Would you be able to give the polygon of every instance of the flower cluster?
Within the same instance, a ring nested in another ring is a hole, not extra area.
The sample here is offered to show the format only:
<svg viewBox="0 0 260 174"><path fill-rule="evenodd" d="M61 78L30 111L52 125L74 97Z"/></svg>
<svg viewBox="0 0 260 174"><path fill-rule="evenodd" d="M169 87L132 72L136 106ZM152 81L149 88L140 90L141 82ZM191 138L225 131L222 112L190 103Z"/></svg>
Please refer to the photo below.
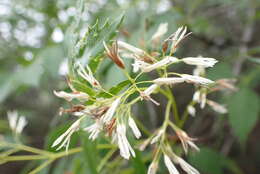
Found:
<svg viewBox="0 0 260 174"><path fill-rule="evenodd" d="M206 98L207 93L224 88L235 88L227 80L223 81L215 82L209 79L205 78L205 68L213 67L217 60L213 58L201 57L194 57L178 58L173 56L183 39L190 35L187 31L187 27L180 27L176 32L171 35L162 42L162 51L156 55L162 55L159 57L153 56L151 53L122 41L115 41L110 45L103 41L106 56L110 58L119 68L126 69L124 59L127 58L133 59L133 73L139 73L133 78L124 70L124 71L132 84L125 91L118 95L114 95L102 87L101 83L95 78L91 70L88 66L83 66L79 63L75 64L76 71L77 76L86 82L90 88L97 92L105 92L112 97L106 98L98 96L92 96L74 87L72 82L68 81L68 84L72 92L58 91L54 91L55 96L63 98L72 104L72 108L66 109L61 108L61 113L71 113L79 118L61 135L56 140L52 146L58 149L65 147L68 149L71 135L75 132L81 129L81 122L87 117L92 118L92 123L82 129L89 133L89 139L94 140L103 134L111 138L111 142L117 144L120 151L120 155L127 160L131 156L135 157L135 152L127 137L129 129L138 140L142 135L131 113L131 106L139 101L146 100L150 101L157 105L161 104L150 96L158 91L169 97L169 102L166 109L164 124L147 139L142 145L142 151L148 144L152 144L156 146L156 154L148 170L148 174L152 174L156 173L158 166L158 162L162 153L166 166L171 174L175 174L179 173L172 162L179 165L185 171L190 174L200 173L180 157L173 153L167 140L167 129L169 125L176 134L182 145L185 153L187 153L189 147L198 151L199 149L194 142L196 139L188 136L180 127L180 125L174 123L169 118L173 101L169 87L179 83L189 83L194 85L196 89L192 101L187 107L187 111L190 115L195 116L196 110L194 106L197 102L203 109L207 103L216 111L223 114L227 112L224 106ZM167 72L169 66L178 63L182 63L196 66L193 75L173 72ZM137 85L137 78L141 75L152 71L158 72L159 77L142 83L150 84L148 87L142 88ZM161 24L151 39L152 45L158 45L164 34L166 34L168 29L168 24ZM137 92L141 95L130 101L129 96ZM80 104L73 104L73 100L77 100ZM85 101L93 101L86 106ZM177 110L173 106L172 110Z"/></svg>

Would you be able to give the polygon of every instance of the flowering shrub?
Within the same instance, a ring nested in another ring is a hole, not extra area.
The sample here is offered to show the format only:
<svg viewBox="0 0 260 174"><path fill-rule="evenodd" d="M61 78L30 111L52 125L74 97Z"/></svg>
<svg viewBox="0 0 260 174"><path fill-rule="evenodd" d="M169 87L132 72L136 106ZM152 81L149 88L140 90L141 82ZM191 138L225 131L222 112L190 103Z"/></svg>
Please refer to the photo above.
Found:
<svg viewBox="0 0 260 174"><path fill-rule="evenodd" d="M68 86L72 92L58 91L54 91L55 95L66 100L71 103L71 108L67 109L61 108L61 114L65 112L74 115L76 120L68 129L55 140L52 146L58 149L65 147L68 152L71 137L74 132L81 130L85 131L89 133L89 139L93 141L100 137L106 136L111 143L118 147L121 156L126 159L136 156L133 146L128 139L130 132L138 139L142 138L142 132L138 127L132 113L132 106L138 102L148 101L152 102L159 107L161 104L152 98L152 94L157 93L165 96L168 101L165 112L165 118L163 124L152 134L143 139L143 143L139 144L139 149L144 150L147 145L154 146L155 150L152 161L148 169L148 174L152 174L156 173L161 156L163 156L165 164L171 174L179 173L174 164L180 165L183 170L191 174L200 173L184 160L171 149L176 146L175 141L170 141L168 131L170 127L181 141L184 152L187 153L189 147L199 152L199 148L195 144L196 138L192 138L187 135L185 131L181 129L189 114L195 117L196 110L194 106L199 103L202 109L207 104L217 112L226 113L227 111L225 107L213 101L207 99L207 93L215 91L222 87L232 86L228 80L215 82L209 79L205 78L205 68L213 67L217 60L213 58L195 57L178 58L174 56L183 39L190 35L187 31L187 27L180 27L177 31L161 42L161 38L167 31L168 24L161 24L151 39L151 44L155 44L162 47L161 52L157 52L156 56L152 56L153 50L148 51L129 44L123 41L113 40L107 42L103 41L104 51L104 56L111 59L125 75L129 79L120 83L115 87L108 90L102 87L102 83L96 79L91 69L88 65L83 66L80 60L74 61L68 80ZM195 86L196 91L190 104L187 106L186 113L181 118L178 112L175 99L171 89L180 83L188 83ZM196 66L193 75L174 72L168 70L172 66L179 63L183 63ZM158 78L144 81L140 79L141 75L154 71L158 74ZM134 62L131 69L127 69L124 62L125 59L132 59ZM174 120L169 119L172 114L174 116ZM83 122L89 126L80 126Z"/></svg>

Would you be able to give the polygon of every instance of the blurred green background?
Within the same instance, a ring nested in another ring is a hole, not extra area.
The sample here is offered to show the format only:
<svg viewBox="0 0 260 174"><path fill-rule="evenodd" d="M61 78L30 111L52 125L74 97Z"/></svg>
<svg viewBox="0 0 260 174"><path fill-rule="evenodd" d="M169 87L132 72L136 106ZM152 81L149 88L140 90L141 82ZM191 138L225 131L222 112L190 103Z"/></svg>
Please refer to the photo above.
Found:
<svg viewBox="0 0 260 174"><path fill-rule="evenodd" d="M67 70L66 65L70 41L66 37L70 31L72 22L77 18L83 20L78 34L82 34L98 19L101 24L108 19L112 21L125 13L124 20L117 33L117 38L126 40L131 44L141 47L149 47L149 41L160 23L169 22L168 35L174 32L178 27L185 25L193 34L182 43L176 55L182 57L199 55L216 58L219 62L216 66L208 70L208 78L215 80L221 78L233 78L237 79L236 85L240 90L233 93L228 92L211 95L208 97L228 106L229 113L224 115L217 114L208 109L199 112L196 117L189 120L184 129L194 137L200 138L198 142L202 152L189 155L188 160L204 174L214 174L235 173L239 174L260 173L260 131L259 112L260 104L259 100L260 84L260 0L149 0L84 0L85 9L82 15L78 16L77 1L65 0L0 0L0 7L0 133L6 137L11 136L6 114L7 110L18 110L20 114L25 115L29 122L25 129L24 142L32 147L47 148L50 143L50 135L56 131L55 127L61 123L67 123L68 117L58 117L59 108L64 102L53 95L53 91L66 88L65 74ZM163 118L159 114L164 110L149 103L136 106L136 112L145 123L149 130L153 130L161 124ZM104 85L108 87L113 86L125 78L112 63L105 62L98 75ZM51 169L44 173L81 173L76 170L80 162L75 158L71 157L53 164ZM193 89L188 86L182 86L174 89L177 99L179 109L182 113L185 106L192 99ZM16 162L0 165L0 174L24 173L34 164L26 162ZM180 66L176 69L189 73L193 70ZM140 170L132 169L127 173L140 173Z"/></svg>

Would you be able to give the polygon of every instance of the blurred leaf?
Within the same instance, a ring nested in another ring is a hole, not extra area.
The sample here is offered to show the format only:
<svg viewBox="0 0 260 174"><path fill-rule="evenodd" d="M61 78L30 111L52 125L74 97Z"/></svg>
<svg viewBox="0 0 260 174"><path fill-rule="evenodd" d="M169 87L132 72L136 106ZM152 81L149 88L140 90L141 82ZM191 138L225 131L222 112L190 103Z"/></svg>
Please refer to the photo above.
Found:
<svg viewBox="0 0 260 174"><path fill-rule="evenodd" d="M142 156L140 152L139 151L135 151L136 153L136 157L134 158L132 158L133 167L134 169L134 173L143 174L145 174L147 170L145 166L145 164L143 160L142 161Z"/></svg>
<svg viewBox="0 0 260 174"><path fill-rule="evenodd" d="M260 58L248 58L248 60L255 63L260 64Z"/></svg>
<svg viewBox="0 0 260 174"><path fill-rule="evenodd" d="M54 45L56 46L50 46L44 49L39 53L38 57L42 59L43 63L43 67L45 71L46 72L50 74L51 76L56 77L58 76L58 72L59 70L60 64L64 58L64 52L63 48L59 45Z"/></svg>
<svg viewBox="0 0 260 174"><path fill-rule="evenodd" d="M106 81L105 85L109 88L110 87L112 87L121 82L126 80L126 78L124 74L116 65L112 64L112 65L108 70L107 74L106 75Z"/></svg>
<svg viewBox="0 0 260 174"><path fill-rule="evenodd" d="M225 162L225 157L220 154L219 153L208 148L201 148L199 153L194 154L189 156L189 160L194 167L203 172L209 174L223 174L223 169Z"/></svg>
<svg viewBox="0 0 260 174"><path fill-rule="evenodd" d="M83 150L85 161L88 167L91 174L97 174L97 167L99 163L99 155L96 147L96 143L95 142L90 140L87 135L87 134L83 132L81 133L83 145Z"/></svg>
<svg viewBox="0 0 260 174"><path fill-rule="evenodd" d="M228 65L230 64L224 63L217 63L214 67L214 68L209 69L208 72L207 77L210 79L215 80L223 78L232 78L233 76L231 69L232 68Z"/></svg>
<svg viewBox="0 0 260 174"><path fill-rule="evenodd" d="M22 85L33 86L38 86L41 75L43 71L42 70L41 60L39 59L35 61L35 62L28 66L19 68L16 72L12 73L8 76L7 75L6 79L0 86L1 93L0 94L0 102L1 102L11 93Z"/></svg>
<svg viewBox="0 0 260 174"><path fill-rule="evenodd" d="M126 80L122 82L121 82L115 86L110 89L109 92L115 95L119 93L122 89L131 83L130 80Z"/></svg>
<svg viewBox="0 0 260 174"><path fill-rule="evenodd" d="M248 135L254 126L258 118L259 107L260 105L258 96L253 92L249 89L245 88L243 88L230 98L228 105L229 111L229 119L230 123L234 130L235 135L238 137L241 143L245 143L247 139Z"/></svg>
<svg viewBox="0 0 260 174"><path fill-rule="evenodd" d="M79 81L75 80L73 80L72 83L74 88L78 91L84 92L91 96L95 96L96 92L91 88L85 84Z"/></svg>

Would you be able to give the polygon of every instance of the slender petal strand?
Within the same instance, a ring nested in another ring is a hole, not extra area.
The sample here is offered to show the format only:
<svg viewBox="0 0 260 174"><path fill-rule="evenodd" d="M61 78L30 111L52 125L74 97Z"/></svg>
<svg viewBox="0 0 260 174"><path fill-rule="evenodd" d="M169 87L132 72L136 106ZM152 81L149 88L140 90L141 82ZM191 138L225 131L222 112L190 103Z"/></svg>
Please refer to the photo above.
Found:
<svg viewBox="0 0 260 174"><path fill-rule="evenodd" d="M152 42L158 42L158 40L160 40L163 35L168 31L168 23L161 23L158 28L156 32L154 34L151 39Z"/></svg>
<svg viewBox="0 0 260 174"><path fill-rule="evenodd" d="M100 87L100 84L99 83L95 78L92 73L91 69L87 66L86 69L87 67L87 73L86 71L80 63L75 64L79 67L78 68L77 72L81 77L87 81L94 87Z"/></svg>
<svg viewBox="0 0 260 174"><path fill-rule="evenodd" d="M175 63L179 61L180 60L174 57L173 57L168 56L159 61L151 65L144 67L140 67L143 72L149 72L153 70L157 69L161 67L171 63Z"/></svg>
<svg viewBox="0 0 260 174"><path fill-rule="evenodd" d="M131 155L134 157L135 157L135 153L128 141L126 137L126 126L123 124L118 124L117 127L116 132L118 145L120 150L120 155L126 159L129 159Z"/></svg>
<svg viewBox="0 0 260 174"><path fill-rule="evenodd" d="M194 117L196 113L196 109L193 107L195 106L189 105L187 108L189 114Z"/></svg>
<svg viewBox="0 0 260 174"><path fill-rule="evenodd" d="M171 77L167 78L158 78L153 81L155 83L159 85L165 85L163 84L167 85L170 85L179 83L183 83L185 80L184 78L174 77Z"/></svg>
<svg viewBox="0 0 260 174"><path fill-rule="evenodd" d="M192 57L189 57L181 59L184 63L191 65L194 65L206 67L213 67L218 61L216 59L212 58L196 57L198 58Z"/></svg>
<svg viewBox="0 0 260 174"><path fill-rule="evenodd" d="M178 170L176 168L169 157L168 156L164 154L164 162L170 174L179 174Z"/></svg>
<svg viewBox="0 0 260 174"><path fill-rule="evenodd" d="M134 53L134 54L139 55L144 55L145 54L145 50L144 52L143 50L133 46L129 44L122 41L118 41L118 44L119 48L127 50Z"/></svg>
<svg viewBox="0 0 260 174"><path fill-rule="evenodd" d="M66 150L68 148L71 135L76 131L80 128L79 127L81 119L79 119L73 123L67 130L68 131L66 131L56 139L52 145L52 147L54 147L60 144L60 146L55 150L58 150L62 148L64 146L66 146Z"/></svg>
<svg viewBox="0 0 260 174"><path fill-rule="evenodd" d="M175 155L174 156L173 161L181 166L182 169L186 172L188 173L186 174L200 174L200 172L193 167L184 160L181 158Z"/></svg>
<svg viewBox="0 0 260 174"><path fill-rule="evenodd" d="M211 100L207 100L207 104L210 106L211 106L212 109L217 112L221 114L226 114L228 111L226 107L222 105Z"/></svg>
<svg viewBox="0 0 260 174"><path fill-rule="evenodd" d="M193 75L196 76L204 76L205 74L205 67L203 66L196 66L196 67L193 71Z"/></svg>
<svg viewBox="0 0 260 174"><path fill-rule="evenodd" d="M89 99L89 95L88 95L85 93L81 92L77 92L69 93L62 91L54 91L56 90L53 91L56 96L62 98L63 98L68 101L72 101L74 99L84 100L88 100Z"/></svg>
<svg viewBox="0 0 260 174"><path fill-rule="evenodd" d="M153 137L150 144L153 144L159 141L159 140L163 134L164 133L163 129L160 129L156 135L156 136Z"/></svg>
<svg viewBox="0 0 260 174"><path fill-rule="evenodd" d="M187 74L182 74L181 77L188 83L193 83L202 85L207 86L214 83L214 81L198 76L194 76Z"/></svg>
<svg viewBox="0 0 260 174"><path fill-rule="evenodd" d="M111 106L105 114L101 119L104 123L108 123L112 118L113 117L117 107L118 107L118 106L120 102L121 98L120 97L116 99L111 105Z"/></svg>
<svg viewBox="0 0 260 174"><path fill-rule="evenodd" d="M103 125L101 121L99 120L95 120L97 121L93 124L83 129L86 131L90 133L89 138L89 139L94 140L98 137L99 133L102 131L103 127Z"/></svg>
<svg viewBox="0 0 260 174"><path fill-rule="evenodd" d="M147 174L156 174L156 172L158 168L158 162L156 161L154 161L149 165Z"/></svg>
<svg viewBox="0 0 260 174"><path fill-rule="evenodd" d="M21 134L22 132L22 131L27 124L28 123L25 117L24 116L20 116L19 118L18 113L17 111L8 111L7 114L8 119L10 128L11 128L11 130L18 134Z"/></svg>
<svg viewBox="0 0 260 174"><path fill-rule="evenodd" d="M143 90L143 95L148 96L150 95L157 89L158 85L156 84L154 84L150 86L144 91Z"/></svg>
<svg viewBox="0 0 260 174"><path fill-rule="evenodd" d="M188 146L189 146L194 149L194 150L199 151L199 148L192 142L196 140L195 138L192 138L187 135L186 132L182 131L184 130L179 129L175 129L176 133L180 140L184 150L187 155L188 150Z"/></svg>
<svg viewBox="0 0 260 174"><path fill-rule="evenodd" d="M18 115L17 111L8 111L7 114L10 128L13 130L17 129L16 128L17 121L18 117Z"/></svg>
<svg viewBox="0 0 260 174"><path fill-rule="evenodd" d="M136 124L134 120L132 119L134 118L129 117L128 123L134 134L137 139L139 139L141 137L141 133Z"/></svg>
<svg viewBox="0 0 260 174"><path fill-rule="evenodd" d="M27 124L28 123L25 117L24 116L20 116L19 120L18 120L16 128L16 132L20 134L24 128Z"/></svg>

